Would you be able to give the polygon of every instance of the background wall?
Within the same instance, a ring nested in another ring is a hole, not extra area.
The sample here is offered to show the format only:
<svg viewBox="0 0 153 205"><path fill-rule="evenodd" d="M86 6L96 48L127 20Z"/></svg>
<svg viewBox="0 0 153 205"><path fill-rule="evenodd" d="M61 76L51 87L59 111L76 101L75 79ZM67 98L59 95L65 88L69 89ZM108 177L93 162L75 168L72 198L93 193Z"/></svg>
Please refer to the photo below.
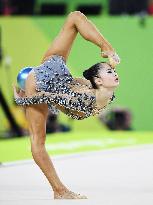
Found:
<svg viewBox="0 0 153 205"><path fill-rule="evenodd" d="M62 3L67 3L68 9L67 13L68 12L69 13L71 11L76 10L76 9L78 5L87 4L89 5L94 4L102 4L105 10L105 14L107 12L108 6L108 0L84 0L85 1L79 0L75 0L71 1L65 0L50 0L52 1L48 0L37 0L36 3L37 3L36 8L38 10L39 10L41 5L44 3L51 3L49 2L55 3L53 2L57 3L60 2L58 3L64 2Z"/></svg>
<svg viewBox="0 0 153 205"><path fill-rule="evenodd" d="M93 17L94 16L88 18L93 21L102 33L110 42L116 50L121 58L121 63L116 69L120 78L120 85L115 92L116 96L116 99L110 107L119 106L128 107L132 113L132 121L133 129L138 130L153 130L153 90L152 92L153 84L153 60L152 55L153 51L152 34L153 36L152 18L147 18L145 27L141 25L139 17L129 17L125 16L119 17L109 17L105 16ZM12 101L13 95L11 85L12 82L16 82L16 77L21 68L27 66L38 66L45 52L60 29L66 17L50 17L1 17L0 19L0 23L2 30L2 45L5 56L11 56L11 67L8 69L5 59L2 63L0 70L0 85L10 106L12 105ZM100 52L99 48L89 42L85 41L79 34L74 44L67 64L73 76L82 76L82 71L95 63L103 60L100 56ZM64 115L60 114L60 119L65 121L69 124L71 123L75 127L79 126L84 129L87 127L89 129L101 129L101 125L95 122L95 117L82 121L73 121L69 119ZM0 109L0 130L4 129L7 123L2 110Z"/></svg>

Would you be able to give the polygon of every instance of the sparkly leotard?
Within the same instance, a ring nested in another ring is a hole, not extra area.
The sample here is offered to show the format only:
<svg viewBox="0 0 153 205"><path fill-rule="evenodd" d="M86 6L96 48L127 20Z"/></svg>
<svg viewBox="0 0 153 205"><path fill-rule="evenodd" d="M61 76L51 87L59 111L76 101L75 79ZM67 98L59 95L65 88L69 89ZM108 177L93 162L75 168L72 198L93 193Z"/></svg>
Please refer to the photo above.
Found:
<svg viewBox="0 0 153 205"><path fill-rule="evenodd" d="M48 107L54 114L58 114L60 110L70 117L74 119L81 120L90 116L92 116L100 113L106 106L100 109L96 109L96 98L90 90L93 87L87 83L80 83L77 78L73 78L67 67L63 57L58 55L54 55L51 57L38 67L34 67L33 70L36 82L36 87L35 89L39 92L34 95L29 97L23 97L15 98L15 101L18 105L25 106L32 104L47 103ZM108 104L109 104L113 101L115 97L114 92L113 95ZM84 79L85 81L89 80Z"/></svg>

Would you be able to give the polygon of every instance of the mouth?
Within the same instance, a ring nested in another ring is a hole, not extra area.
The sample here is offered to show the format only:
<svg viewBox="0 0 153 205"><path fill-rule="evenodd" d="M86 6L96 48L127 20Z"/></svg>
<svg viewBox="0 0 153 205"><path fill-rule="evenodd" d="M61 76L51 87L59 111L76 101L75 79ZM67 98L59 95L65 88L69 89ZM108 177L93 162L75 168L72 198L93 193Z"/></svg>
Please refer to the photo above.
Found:
<svg viewBox="0 0 153 205"><path fill-rule="evenodd" d="M119 78L116 78L115 81L118 82L119 80Z"/></svg>

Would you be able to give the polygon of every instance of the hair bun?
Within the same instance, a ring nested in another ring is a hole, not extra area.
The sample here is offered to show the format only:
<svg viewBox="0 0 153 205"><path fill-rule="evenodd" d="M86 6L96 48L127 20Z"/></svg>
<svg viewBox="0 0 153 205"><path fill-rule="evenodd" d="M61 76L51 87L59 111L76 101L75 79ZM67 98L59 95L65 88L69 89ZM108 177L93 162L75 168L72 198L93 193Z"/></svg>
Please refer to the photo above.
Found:
<svg viewBox="0 0 153 205"><path fill-rule="evenodd" d="M90 79L90 76L88 70L86 70L83 72L83 76L88 80Z"/></svg>

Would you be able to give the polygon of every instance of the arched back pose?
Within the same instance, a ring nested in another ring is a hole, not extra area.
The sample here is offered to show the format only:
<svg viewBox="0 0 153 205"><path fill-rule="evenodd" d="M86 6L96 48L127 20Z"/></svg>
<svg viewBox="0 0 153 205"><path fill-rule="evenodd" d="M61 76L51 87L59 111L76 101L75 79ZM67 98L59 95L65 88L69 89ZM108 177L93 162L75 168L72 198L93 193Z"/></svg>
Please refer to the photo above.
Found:
<svg viewBox="0 0 153 205"><path fill-rule="evenodd" d="M84 199L88 197L70 191L61 181L57 175L57 174L50 158L45 148L46 128L46 120L48 112L48 108L54 113L56 113L60 110L72 118L80 120L97 114L101 111L113 100L115 88L119 85L118 76L115 70L115 66L120 63L120 59L113 48L98 30L92 22L88 20L85 15L78 11L74 11L69 14L61 30L44 56L41 65L33 68L26 79L25 92L22 90L18 91L14 85L14 96L17 104L24 106L27 119L29 123L29 127L31 144L31 151L35 161L47 178L54 192L54 199ZM84 78L73 78L68 69L66 64L71 48L73 42L78 32L79 32L84 39L93 43L101 49L101 56L109 59L109 63L98 63L83 72Z"/></svg>

